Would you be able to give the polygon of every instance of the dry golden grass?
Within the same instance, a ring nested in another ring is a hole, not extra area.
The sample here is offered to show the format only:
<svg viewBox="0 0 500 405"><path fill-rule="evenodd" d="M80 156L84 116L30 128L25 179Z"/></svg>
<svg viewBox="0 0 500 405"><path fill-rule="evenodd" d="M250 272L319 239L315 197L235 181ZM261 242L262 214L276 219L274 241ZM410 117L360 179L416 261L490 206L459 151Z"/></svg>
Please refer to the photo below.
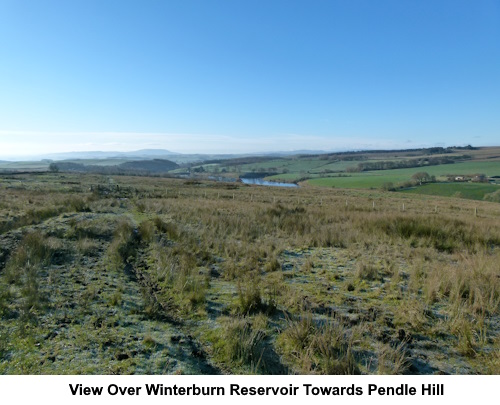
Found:
<svg viewBox="0 0 500 405"><path fill-rule="evenodd" d="M414 347L429 355L429 370L448 372L482 372L479 364L489 358L488 372L499 372L497 358L489 354L498 351L500 291L500 204L380 192L313 188L283 189L208 182L191 183L174 179L126 177L73 176L52 175L35 179L25 175L17 186L3 187L0 202L0 230L6 242L2 256L0 309L5 319L18 307L27 312L47 313L51 310L37 304L50 289L46 284L52 269L65 264L96 262L100 272L126 273L129 283L141 287L144 316L156 322L178 322L226 372L355 373L417 373L422 371L410 355ZM78 295L87 309L101 298L98 291L105 290L112 308L123 307L127 294L88 284ZM437 359L440 355L454 360L444 364ZM68 186L75 195L68 197ZM442 345L428 343L437 339Z"/></svg>

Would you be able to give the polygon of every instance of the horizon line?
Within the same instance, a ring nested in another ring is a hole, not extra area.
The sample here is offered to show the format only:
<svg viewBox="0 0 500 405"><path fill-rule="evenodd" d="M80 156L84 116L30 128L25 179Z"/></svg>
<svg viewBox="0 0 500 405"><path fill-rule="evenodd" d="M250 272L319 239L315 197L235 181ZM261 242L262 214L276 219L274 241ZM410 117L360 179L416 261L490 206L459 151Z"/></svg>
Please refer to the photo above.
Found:
<svg viewBox="0 0 500 405"><path fill-rule="evenodd" d="M97 153L104 154L131 154L146 151L159 151L160 156L162 151L168 152L169 155L179 155L184 156L197 155L208 156L212 155L221 156L241 156L239 155L253 156L279 154L296 155L315 155L341 153L384 152L410 151L436 148L451 149L455 148L460 149L469 146L473 148L491 148L500 147L500 145L476 145L469 144L465 145L438 146L432 145L403 148L399 147L389 148L342 148L326 150L305 149L285 150L270 150L258 152L184 152L177 152L162 148L145 148L122 151L116 150L87 150L81 151L71 150L60 152L49 152L37 154L32 154L0 155L0 160L15 162L17 158L26 161L32 157L33 161L50 160L55 160L51 156L72 154L76 155L81 154ZM116 157L110 155L101 158L106 159ZM100 157L94 157L91 159L101 159ZM81 158L85 160L91 158Z"/></svg>

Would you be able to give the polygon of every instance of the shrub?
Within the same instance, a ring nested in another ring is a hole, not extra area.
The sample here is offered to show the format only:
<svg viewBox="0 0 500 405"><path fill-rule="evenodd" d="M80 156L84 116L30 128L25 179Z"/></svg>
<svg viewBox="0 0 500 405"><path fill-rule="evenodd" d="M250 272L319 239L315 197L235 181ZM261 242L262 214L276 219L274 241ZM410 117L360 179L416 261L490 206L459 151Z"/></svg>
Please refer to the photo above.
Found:
<svg viewBox="0 0 500 405"><path fill-rule="evenodd" d="M386 182L382 184L381 189L385 191L395 191L396 189L393 182Z"/></svg>

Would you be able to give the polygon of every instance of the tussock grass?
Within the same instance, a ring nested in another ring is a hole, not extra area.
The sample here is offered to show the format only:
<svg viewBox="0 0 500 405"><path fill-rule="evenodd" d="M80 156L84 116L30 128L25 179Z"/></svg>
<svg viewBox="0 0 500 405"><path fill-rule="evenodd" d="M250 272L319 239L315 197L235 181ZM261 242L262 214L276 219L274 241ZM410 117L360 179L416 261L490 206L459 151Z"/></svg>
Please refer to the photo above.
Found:
<svg viewBox="0 0 500 405"><path fill-rule="evenodd" d="M122 218L118 223L114 233L114 238L108 249L108 260L110 268L115 270L119 270L126 264L134 260L137 251L138 233L131 222L125 218Z"/></svg>
<svg viewBox="0 0 500 405"><path fill-rule="evenodd" d="M379 350L378 354L377 373L384 375L395 375L404 374L410 366L407 350L407 346L405 342L402 342L394 346L386 344Z"/></svg>
<svg viewBox="0 0 500 405"><path fill-rule="evenodd" d="M174 223L165 221L160 217L156 216L153 221L156 228L159 232L165 234L169 239L173 240L177 240L179 236L179 231L177 227Z"/></svg>
<svg viewBox="0 0 500 405"><path fill-rule="evenodd" d="M380 278L380 276L378 268L374 265L370 263L367 263L362 260L361 260L357 262L356 267L356 277L361 280L367 280L371 281L376 280Z"/></svg>
<svg viewBox="0 0 500 405"><path fill-rule="evenodd" d="M56 238L47 238L38 231L28 233L6 263L5 274L5 281L12 286L3 295L2 293L0 308L2 308L12 316L19 314L22 320L36 323L40 312L44 306L47 300L44 293L40 290L40 281L42 269L50 264L61 248L61 244Z"/></svg>
<svg viewBox="0 0 500 405"><path fill-rule="evenodd" d="M23 226L37 224L49 218L55 217L64 211L64 207L60 206L58 207L30 208L25 211L23 215L14 217L9 219L3 219L0 223L0 234Z"/></svg>
<svg viewBox="0 0 500 405"><path fill-rule="evenodd" d="M79 253L84 256L94 256L98 254L99 250L99 246L100 246L98 242L92 239L85 237L84 238L78 239L76 242L76 248Z"/></svg>
<svg viewBox="0 0 500 405"><path fill-rule="evenodd" d="M407 296L400 301L395 314L394 321L395 323L404 327L408 327L412 330L416 331L420 331L424 329L428 323L426 315L428 312L425 303L414 297Z"/></svg>
<svg viewBox="0 0 500 405"><path fill-rule="evenodd" d="M264 331L257 322L254 326L247 318L232 318L224 317L219 320L220 325L218 329L211 334L211 339L213 343L213 350L215 358L231 370L237 370L245 365L244 372L257 372L262 366L262 359L265 349L263 343L266 336L265 329Z"/></svg>
<svg viewBox="0 0 500 405"><path fill-rule="evenodd" d="M273 314L276 310L277 305L275 295L276 291L270 291L267 299L264 298L262 288L258 279L258 276L254 275L249 275L241 281L238 281L237 289L238 293L238 299L236 308L236 312L240 314L245 315L260 313Z"/></svg>
<svg viewBox="0 0 500 405"><path fill-rule="evenodd" d="M7 341L0 353L31 354L18 370L54 370L65 355L62 349L40 356L33 346L34 338L51 348L68 341L60 332L73 330L65 319L71 317L82 330L92 325L81 345L85 354L93 350L97 356L113 355L106 367L88 367L95 372L143 372L149 368L134 368L142 349L153 362L162 360L168 373L178 371L171 365L182 360L169 357L193 349L193 363L202 364L204 351L210 354L210 362L226 372L266 373L283 372L317 374L372 373L397 374L427 371L494 372L499 366L494 354L498 348L500 220L500 206L491 203L383 193L376 191L318 190L306 187L292 190L269 189L233 184L229 188L221 184L201 181L193 183L160 178L130 177L70 176L57 176L7 189L0 197L0 327L24 331L16 347ZM142 321L155 325L178 324L188 338L170 342L167 350L159 332L133 349L119 349L121 330ZM414 353L421 353L430 365L426 368L414 360ZM54 295L61 284L66 288L64 299ZM113 314L126 313L119 323ZM0 371L13 370L11 361Z"/></svg>
<svg viewBox="0 0 500 405"><path fill-rule="evenodd" d="M449 253L455 252L459 249L466 249L473 252L479 246L496 246L500 245L500 236L497 231L486 230L463 220L445 218L433 216L408 217L394 216L377 219L367 225L375 232L383 232L390 236L394 236L411 241L412 244L434 247L436 250Z"/></svg>
<svg viewBox="0 0 500 405"><path fill-rule="evenodd" d="M296 319L288 319L286 329L277 337L277 344L284 356L296 372L302 374L359 374L359 369L354 358L352 350L352 343L343 325L330 319L321 323L315 321L310 313L304 313Z"/></svg>
<svg viewBox="0 0 500 405"><path fill-rule="evenodd" d="M91 210L89 207L88 202L83 198L79 196L70 196L72 197L67 198L65 202L65 205L69 207L72 211L79 212L90 212Z"/></svg>
<svg viewBox="0 0 500 405"><path fill-rule="evenodd" d="M29 232L24 238L16 250L11 256L6 265L6 273L7 277L10 282L15 282L17 278L16 275L18 271L26 266L35 266L39 267L48 265L61 247L61 244L54 238L47 238L39 232Z"/></svg>
<svg viewBox="0 0 500 405"><path fill-rule="evenodd" d="M455 308L465 305L471 313L483 316L497 313L500 306L500 280L496 267L500 258L497 252L493 254L482 251L471 255L457 254L455 263L448 263L429 266L420 278L423 279L423 291L428 303L440 302L445 299Z"/></svg>
<svg viewBox="0 0 500 405"><path fill-rule="evenodd" d="M115 219L86 219L88 218L81 219L73 217L68 222L70 226L65 235L66 238L71 239L82 239L86 238L90 239L109 240L113 237L116 221Z"/></svg>

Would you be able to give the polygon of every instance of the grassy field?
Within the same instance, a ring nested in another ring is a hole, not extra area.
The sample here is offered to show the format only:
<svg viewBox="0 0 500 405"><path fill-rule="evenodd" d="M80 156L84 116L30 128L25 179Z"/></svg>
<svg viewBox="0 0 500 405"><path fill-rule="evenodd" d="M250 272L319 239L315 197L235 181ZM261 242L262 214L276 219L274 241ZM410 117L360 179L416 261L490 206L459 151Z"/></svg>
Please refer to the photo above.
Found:
<svg viewBox="0 0 500 405"><path fill-rule="evenodd" d="M27 162L20 162L0 161L0 170L3 171L19 170L26 171L36 170L37 171L44 171L48 170L49 163L45 161Z"/></svg>
<svg viewBox="0 0 500 405"><path fill-rule="evenodd" d="M328 160L324 160L317 158L310 158L305 157L301 158L286 158L259 163L242 165L240 170L244 172L249 172L262 170L265 171L272 171L274 170L297 174L298 175L308 173L320 173L325 170L329 170L339 172L343 171L348 167L356 166L359 161L340 161L332 162Z"/></svg>
<svg viewBox="0 0 500 405"><path fill-rule="evenodd" d="M140 177L52 174L0 176L0 374L171 374L349 374L500 374L500 280L497 273L500 260L500 204L405 193L308 187L281 189L201 181Z"/></svg>
<svg viewBox="0 0 500 405"><path fill-rule="evenodd" d="M411 180L413 174L424 171L435 176L439 180L446 180L446 175L453 175L482 173L488 176L500 176L500 162L494 161L485 162L479 161L461 163L431 166L423 168L419 167L413 168L371 171L356 173L347 173L340 176L313 179L308 181L312 185L326 187L351 188L380 188L385 183L391 182L395 184Z"/></svg>
<svg viewBox="0 0 500 405"><path fill-rule="evenodd" d="M46 160L44 161L36 161L16 162L0 161L0 170L9 171L14 170L29 171L33 170L38 171L47 171L49 168L50 162ZM87 165L108 166L113 166L130 161L125 159L75 159L73 160L65 160L65 162L79 163Z"/></svg>
<svg viewBox="0 0 500 405"><path fill-rule="evenodd" d="M446 182L449 175L462 175L483 174L489 177L500 176L500 148L492 147L467 150L458 149L450 153L426 155L424 151L366 152L348 154L308 156L299 156L276 159L266 159L254 163L238 164L226 164L222 163L206 167L207 171L224 171L230 177L236 177L249 173L255 174L262 173L267 181L304 182L313 186L355 189L375 189L390 188L390 184L396 188L408 188L415 173L425 171L431 176L435 176L438 183ZM413 189L408 192L475 199L482 199L485 195L494 191L493 186L484 185L471 185L464 182L453 186L445 186L443 190L438 186L427 186L421 190ZM454 163L421 166L409 168L378 170L371 170L356 171L357 166L380 162L403 162L412 159L449 159L454 157L459 160Z"/></svg>
<svg viewBox="0 0 500 405"><path fill-rule="evenodd" d="M421 194L464 198L476 200L483 200L485 195L489 193L493 193L500 190L500 185L466 183L468 184L456 183L441 183L435 184L426 184L422 186L406 190L402 190L403 193Z"/></svg>

